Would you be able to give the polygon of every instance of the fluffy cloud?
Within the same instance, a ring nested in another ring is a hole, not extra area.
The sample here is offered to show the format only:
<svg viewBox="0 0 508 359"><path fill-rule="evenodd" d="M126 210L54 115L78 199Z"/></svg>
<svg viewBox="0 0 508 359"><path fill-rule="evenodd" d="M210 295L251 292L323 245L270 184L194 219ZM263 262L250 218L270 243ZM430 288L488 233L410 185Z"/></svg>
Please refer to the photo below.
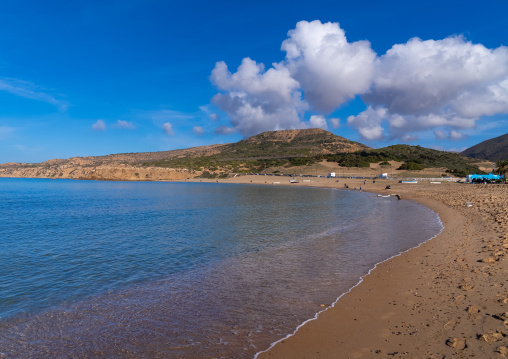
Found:
<svg viewBox="0 0 508 359"><path fill-rule="evenodd" d="M104 121L100 119L99 119L92 125L92 129L96 131L104 131L106 129L106 125Z"/></svg>
<svg viewBox="0 0 508 359"><path fill-rule="evenodd" d="M303 120L305 111L311 106L324 114L331 111L344 102L359 93L368 90L374 69L375 54L367 41L348 43L343 30L335 23L308 22L302 21L297 24L296 28L288 33L289 38L283 42L282 48L286 53L285 61L275 64L265 72L264 64L259 64L249 58L244 58L236 73L231 73L224 62L218 62L212 72L211 81L221 92L213 97L212 102L228 115L232 129L246 137L263 131L314 127L327 128L326 119L321 115L310 118L308 122ZM231 133L220 126L216 133ZM305 94L305 100L302 99L302 90Z"/></svg>
<svg viewBox="0 0 508 359"><path fill-rule="evenodd" d="M314 115L310 117L309 122L309 126L312 128L321 128L325 130L327 130L327 123L325 117L321 115Z"/></svg>
<svg viewBox="0 0 508 359"><path fill-rule="evenodd" d="M122 120L118 120L116 126L117 128L126 129L133 129L136 127L130 122Z"/></svg>
<svg viewBox="0 0 508 359"><path fill-rule="evenodd" d="M231 73L224 62L217 63L211 74L211 80L220 91L211 101L229 116L230 126L217 128L216 133L238 132L246 136L269 130L315 127L327 128L325 116L359 94L368 108L364 111L348 118L347 122L366 140L399 139L406 141L415 140L418 132L434 130L437 139L461 140L464 136L461 130L474 128L479 118L508 112L508 48L503 46L493 49L467 41L461 35L438 40L410 39L407 43L397 44L380 57L375 54L368 41L349 42L339 24L301 21L290 32L280 48L286 53L285 59L266 70L263 65L245 57L236 73ZM309 109L319 113L305 122L305 113ZM340 120L330 118L331 127L337 128Z"/></svg>
<svg viewBox="0 0 508 359"><path fill-rule="evenodd" d="M361 41L348 43L344 32L337 23L322 23L316 20L311 22L303 21L297 23L296 28L288 32L289 38L282 43L282 50L286 51L286 66L294 79L298 81L303 89L305 99L315 109L328 114L347 100L353 98L358 94L367 91L370 87L374 70L374 63L376 56L368 41Z"/></svg>
<svg viewBox="0 0 508 359"><path fill-rule="evenodd" d="M435 137L440 140L443 140L447 138L453 141L457 141L467 137L467 136L459 131L455 130L451 130L449 134L447 135L444 131L440 130L435 130L434 133Z"/></svg>
<svg viewBox="0 0 508 359"><path fill-rule="evenodd" d="M435 137L440 140L442 140L446 138L446 133L444 131L440 130L435 130L434 133Z"/></svg>
<svg viewBox="0 0 508 359"><path fill-rule="evenodd" d="M385 119L387 111L385 108L378 108L376 109L369 106L366 111L364 111L356 116L352 116L348 117L347 121L348 125L354 127L359 133L361 137L367 140L380 140L384 138L383 132L383 128L381 125L382 121Z"/></svg>
<svg viewBox="0 0 508 359"><path fill-rule="evenodd" d="M449 139L452 140L460 140L466 137L467 136L460 132L455 130L451 130L449 135Z"/></svg>
<svg viewBox="0 0 508 359"><path fill-rule="evenodd" d="M340 127L340 119L338 118L333 118L329 119L329 121L333 129L336 129Z"/></svg>
<svg viewBox="0 0 508 359"><path fill-rule="evenodd" d="M193 129L193 133L199 136L203 135L205 131L204 131L203 127L199 126L194 126Z"/></svg>
<svg viewBox="0 0 508 359"><path fill-rule="evenodd" d="M387 110L386 117L390 138L402 138L410 132L420 131L444 126L452 129L448 138L455 140L463 138L456 129L473 128L480 116L508 112L508 50L504 46L491 51L480 44L473 44L462 37L452 37L441 40L430 40L424 41L414 37L405 44L395 45L376 61L375 72L372 90L363 96L363 101L375 108L383 108ZM379 124L379 116L369 118L368 113L363 113L364 125ZM436 138L444 138L440 132Z"/></svg>
<svg viewBox="0 0 508 359"><path fill-rule="evenodd" d="M167 122L165 122L162 126L163 131L168 135L169 135L173 136L174 134L173 128L171 123Z"/></svg>
<svg viewBox="0 0 508 359"><path fill-rule="evenodd" d="M215 134L222 135L226 135L234 133L236 131L234 128L223 125L219 125L215 130Z"/></svg>
<svg viewBox="0 0 508 359"><path fill-rule="evenodd" d="M248 58L244 58L236 73L231 73L224 62L217 63L211 74L211 80L223 93L216 94L211 102L228 114L233 129L245 137L264 131L307 127L300 119L299 113L306 108L306 104L302 101L298 82L291 77L288 70L284 66L276 64L265 72L263 64L259 64Z"/></svg>

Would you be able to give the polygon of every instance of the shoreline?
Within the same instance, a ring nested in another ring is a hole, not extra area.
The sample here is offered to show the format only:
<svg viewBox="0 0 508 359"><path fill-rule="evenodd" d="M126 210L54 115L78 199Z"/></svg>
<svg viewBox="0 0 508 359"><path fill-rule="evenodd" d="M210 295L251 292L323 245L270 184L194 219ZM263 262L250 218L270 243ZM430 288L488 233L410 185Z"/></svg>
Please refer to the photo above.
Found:
<svg viewBox="0 0 508 359"><path fill-rule="evenodd" d="M439 216L438 215L439 222L442 226L441 231L437 234L414 247L408 249L400 252L382 261L377 263L364 275L360 277L359 281L345 292L339 295L333 303L328 307L319 312L316 313L314 317L307 320L297 326L293 333L289 334L285 337L278 340L270 345L268 349L258 352L253 358L256 359L261 355L270 352L270 350L278 344L288 339L296 334L300 328L310 322L318 319L319 315L335 307L341 298L345 296L350 293L357 287L363 283L366 277L370 275L374 271L382 264L386 262L391 260L419 247L440 235L444 229L444 227Z"/></svg>
<svg viewBox="0 0 508 359"><path fill-rule="evenodd" d="M452 356L460 358L508 358L508 185L492 185L422 182L415 184L400 184L395 181L383 179L369 180L334 178L314 178L290 184L288 178L254 175L218 180L195 179L184 182L207 182L331 188L343 189L346 182L350 189L362 187L364 192L398 195L404 200L412 200L426 206L438 214L444 228L439 234L417 246L377 264L351 289L337 298L333 304L315 315L318 319L308 319L291 334L257 353L256 358L445 358ZM385 190L387 184L391 189Z"/></svg>
<svg viewBox="0 0 508 359"><path fill-rule="evenodd" d="M383 357L398 358L441 358L448 356L487 358L508 358L508 267L506 258L508 246L508 208L502 208L508 197L508 185L477 185L450 183L434 184L427 183L400 184L387 180L371 180L314 178L309 182L291 184L282 182L275 185L312 186L342 189L346 182L350 188L363 186L363 191L382 194L400 194L403 198L423 204L438 214L444 228L439 234L416 247L379 263L352 288L341 296L330 306L302 324L291 334L256 354L256 358L359 358ZM229 183L269 184L266 176L243 176L239 178L218 181ZM391 191L383 190L387 184L391 185Z"/></svg>

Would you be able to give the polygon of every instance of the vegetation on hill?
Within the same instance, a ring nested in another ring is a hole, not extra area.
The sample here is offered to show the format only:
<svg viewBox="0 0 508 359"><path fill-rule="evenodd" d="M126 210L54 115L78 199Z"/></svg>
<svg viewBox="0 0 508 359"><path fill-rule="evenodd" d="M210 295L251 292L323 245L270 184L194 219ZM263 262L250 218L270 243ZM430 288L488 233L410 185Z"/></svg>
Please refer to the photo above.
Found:
<svg viewBox="0 0 508 359"><path fill-rule="evenodd" d="M420 146L396 145L378 149L371 149L367 148L353 152L343 152L329 153L318 150L320 144L312 143L313 147L295 143L286 143L261 141L257 142L245 140L235 144L231 144L221 153L209 156L193 158L176 158L157 161L144 162L142 166L157 166L177 168L187 168L193 170L219 171L219 173L234 172L262 172L270 168L281 167L306 166L326 159L330 162L335 162L344 167L370 167L370 164L375 163L390 165L389 161L405 162L397 169L404 170L422 170L426 168L446 168L446 172L458 176L463 177L471 173L483 173L478 167L475 160L454 153L425 148ZM290 148L295 151L285 150Z"/></svg>
<svg viewBox="0 0 508 359"><path fill-rule="evenodd" d="M491 161L497 161L508 160L508 134L504 134L504 135L491 139L482 142L478 144L467 149L460 153L464 156L481 159L485 159Z"/></svg>
<svg viewBox="0 0 508 359"><path fill-rule="evenodd" d="M496 162L496 172L501 175L505 176L506 179L506 175L508 172L508 158L507 160L499 161Z"/></svg>
<svg viewBox="0 0 508 359"><path fill-rule="evenodd" d="M214 145L170 151L143 153L131 153L92 157L77 157L64 160L52 160L37 164L8 164L0 165L0 169L4 168L8 171L30 168L38 173L46 172L59 173L70 168L81 171L85 167L93 175L99 166L104 167L124 166L138 168L135 173L155 167L173 169L179 173L200 174L204 177L213 178L235 173L282 172L284 167L307 166L325 160L338 163L341 167L369 167L374 163L383 166L390 166L389 161L403 162L398 169L403 170L415 171L427 168L445 168L448 173L463 177L469 173L482 173L477 165L478 160L465 157L459 154L425 148L419 146L397 145L376 149L372 149L360 143L348 140L321 129L302 129L265 132L235 143Z"/></svg>
<svg viewBox="0 0 508 359"><path fill-rule="evenodd" d="M304 129L299 130L268 131L235 143L223 145L219 152L207 156L191 157L174 157L157 160L138 162L143 166L149 166L179 168L185 168L200 171L204 169L210 171L237 172L261 172L271 167L296 166L309 165L326 155L338 153L346 153L371 149L364 145L344 138L322 129Z"/></svg>
<svg viewBox="0 0 508 359"><path fill-rule="evenodd" d="M331 154L341 152L351 152L369 149L369 147L357 142L351 141L327 131L320 129L305 129L299 130L268 131L238 142L226 145L220 155L223 158L265 158L298 157L315 156L321 154Z"/></svg>
<svg viewBox="0 0 508 359"><path fill-rule="evenodd" d="M406 170L421 170L425 168L446 168L449 173L462 177L469 173L483 173L478 167L475 160L470 159L455 153L440 151L419 146L399 145L395 145L382 148L364 151L360 151L353 153L340 154L325 156L327 160L335 162L342 166L351 167L369 167L371 163L377 163L391 161L405 162L399 169Z"/></svg>

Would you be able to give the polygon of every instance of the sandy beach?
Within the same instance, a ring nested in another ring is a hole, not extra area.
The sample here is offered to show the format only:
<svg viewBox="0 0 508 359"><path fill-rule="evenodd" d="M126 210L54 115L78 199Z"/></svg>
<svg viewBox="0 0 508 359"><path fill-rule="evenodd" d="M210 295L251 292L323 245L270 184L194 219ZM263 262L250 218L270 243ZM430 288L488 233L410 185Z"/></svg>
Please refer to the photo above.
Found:
<svg viewBox="0 0 508 359"><path fill-rule="evenodd" d="M299 183L289 184L289 177L255 176L242 176L219 182L251 183L255 184L328 187L344 189L344 184L348 184L349 190L360 189L378 194L399 194L403 200L412 200L422 203L438 213L445 228L440 235L418 247L380 264L357 286L335 303L323 303L324 310L317 318L300 327L294 335L281 341L265 352L259 354L258 358L447 358L508 358L508 267L507 263L508 237L508 185L475 185L443 182L436 184L421 182L414 184L400 184L393 180L371 180L320 178L301 178ZM388 185L392 186L390 190L384 189Z"/></svg>

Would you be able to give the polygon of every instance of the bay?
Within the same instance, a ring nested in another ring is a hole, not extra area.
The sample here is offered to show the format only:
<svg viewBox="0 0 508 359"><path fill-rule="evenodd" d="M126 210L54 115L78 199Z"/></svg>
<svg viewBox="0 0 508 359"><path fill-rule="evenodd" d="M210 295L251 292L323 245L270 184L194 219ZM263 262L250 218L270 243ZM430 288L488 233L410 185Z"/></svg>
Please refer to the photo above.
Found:
<svg viewBox="0 0 508 359"><path fill-rule="evenodd" d="M436 214L418 203L375 197L371 194L330 189L209 183L111 182L34 179L0 179L0 355L16 358L31 356L44 357L251 357L288 333L350 288L377 263L417 245L439 233L442 226Z"/></svg>

